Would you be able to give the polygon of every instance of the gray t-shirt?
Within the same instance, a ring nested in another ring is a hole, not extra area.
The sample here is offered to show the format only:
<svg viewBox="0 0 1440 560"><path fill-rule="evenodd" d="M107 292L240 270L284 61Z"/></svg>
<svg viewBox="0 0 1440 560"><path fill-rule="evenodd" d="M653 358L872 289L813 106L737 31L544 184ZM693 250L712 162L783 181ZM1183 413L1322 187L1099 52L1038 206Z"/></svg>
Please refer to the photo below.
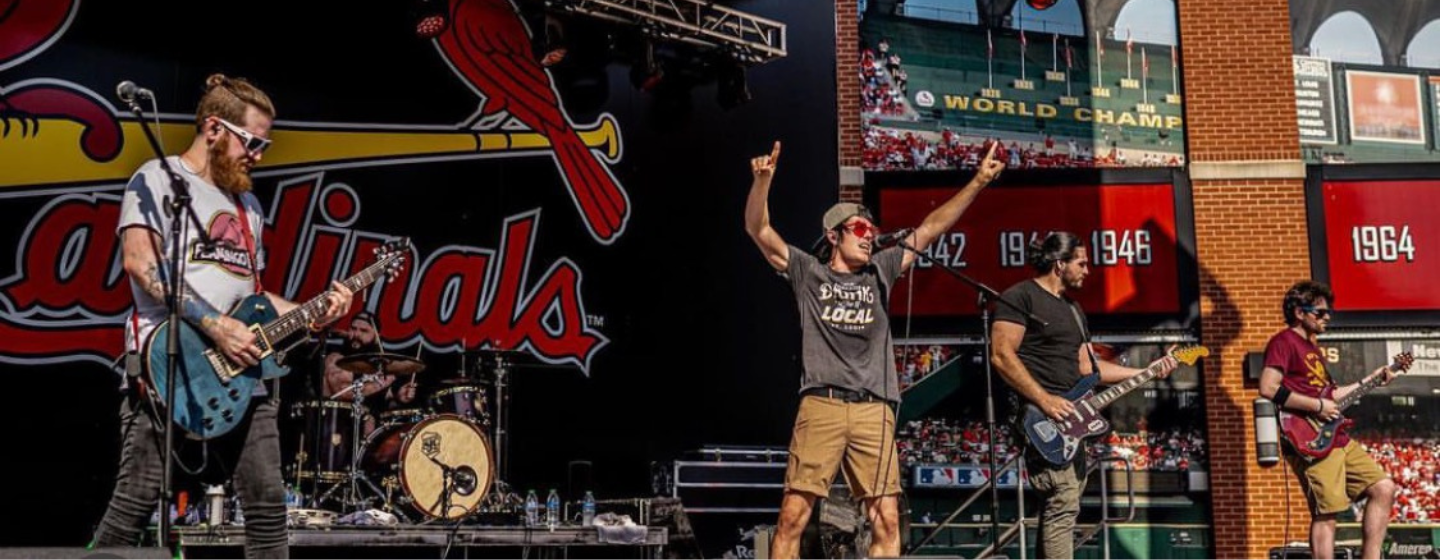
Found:
<svg viewBox="0 0 1440 560"><path fill-rule="evenodd" d="M872 254L871 263L856 273L836 272L813 256L794 246L789 246L789 268L781 275L788 279L795 294L801 320L803 367L801 390L827 386L867 392L890 401L899 401L899 391L894 361L888 311L888 299L895 281L901 273L903 249L891 248Z"/></svg>
<svg viewBox="0 0 1440 560"><path fill-rule="evenodd" d="M263 254L259 254L252 265L234 197L190 172L176 156L167 159L171 167L187 180L192 198L191 205L200 223L206 227L209 244L203 244L191 221L187 219L181 232L185 264L183 276L199 296L223 314L243 298L256 293L254 271L263 269ZM171 222L168 205L171 190L168 177L157 160L150 160L139 168L128 184L123 197L117 234L130 227L142 227L158 234L164 244L160 258L167 259L171 253L168 245ZM144 351L143 345L155 326L166 319L167 309L164 301L154 299L132 281L131 287L136 313L132 319L126 321L126 351ZM255 250L260 252L263 215L258 199L251 193L245 193L238 198L244 204Z"/></svg>

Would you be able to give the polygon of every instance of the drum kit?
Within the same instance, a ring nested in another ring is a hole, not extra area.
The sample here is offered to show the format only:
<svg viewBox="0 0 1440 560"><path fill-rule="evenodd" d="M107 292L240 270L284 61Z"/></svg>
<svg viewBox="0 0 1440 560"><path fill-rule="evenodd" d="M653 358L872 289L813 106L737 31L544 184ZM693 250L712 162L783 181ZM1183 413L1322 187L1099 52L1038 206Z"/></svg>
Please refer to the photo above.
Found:
<svg viewBox="0 0 1440 560"><path fill-rule="evenodd" d="M379 508L409 522L460 521L486 513L519 513L522 502L503 481L503 462L507 427L504 413L506 378L516 359L529 354L511 351L479 351L479 364L490 364L492 385L468 373L463 354L459 376L438 381L441 386L426 399L413 401L410 408L393 408L370 415L364 399L385 392L397 379L409 375L410 383L427 368L420 360L388 352L360 354L340 359L335 366L355 374L353 383L334 398L300 401L291 406L291 417L302 430L295 458L286 471L289 481L300 495L299 508L320 511L355 511Z"/></svg>

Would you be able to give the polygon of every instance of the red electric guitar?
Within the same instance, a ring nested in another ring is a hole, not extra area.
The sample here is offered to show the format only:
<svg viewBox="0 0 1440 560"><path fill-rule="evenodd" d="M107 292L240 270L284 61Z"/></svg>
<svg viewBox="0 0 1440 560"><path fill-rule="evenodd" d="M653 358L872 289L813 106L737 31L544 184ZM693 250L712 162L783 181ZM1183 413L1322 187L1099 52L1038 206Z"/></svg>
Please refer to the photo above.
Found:
<svg viewBox="0 0 1440 560"><path fill-rule="evenodd" d="M1354 422L1342 414L1326 423L1310 415L1299 415L1281 411L1278 416L1280 429L1285 438L1297 452L1309 460L1314 461L1328 456L1338 436L1344 433ZM1381 384L1385 375L1374 375L1337 402L1338 409L1342 412L1357 402L1366 394ZM1414 362L1413 354L1407 352L1395 356L1394 361L1388 368L1392 371L1399 372L1407 371ZM1336 387L1332 386L1323 390L1320 398L1331 399Z"/></svg>

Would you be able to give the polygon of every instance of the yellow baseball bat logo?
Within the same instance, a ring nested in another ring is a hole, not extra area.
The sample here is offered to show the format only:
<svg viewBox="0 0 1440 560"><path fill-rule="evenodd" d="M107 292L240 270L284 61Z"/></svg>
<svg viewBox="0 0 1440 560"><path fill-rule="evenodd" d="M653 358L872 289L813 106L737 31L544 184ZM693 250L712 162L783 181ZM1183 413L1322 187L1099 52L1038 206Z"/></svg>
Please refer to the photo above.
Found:
<svg viewBox="0 0 1440 560"><path fill-rule="evenodd" d="M280 122L272 129L273 148L268 151L256 171L335 165L399 163L479 157L549 155L551 142L538 133L528 131L466 130L350 126ZM44 118L31 121L34 133L0 135L0 159L6 160L5 171L0 177L0 189L58 184L123 182L145 161L154 157L138 121L128 120L121 123L124 145L116 158L101 162L88 157L79 146L84 125L70 119ZM591 126L576 128L587 147L600 151L608 162L618 161L621 153L621 138L613 118L607 114ZM193 120L163 120L155 131L167 151L175 153L187 146L195 134Z"/></svg>

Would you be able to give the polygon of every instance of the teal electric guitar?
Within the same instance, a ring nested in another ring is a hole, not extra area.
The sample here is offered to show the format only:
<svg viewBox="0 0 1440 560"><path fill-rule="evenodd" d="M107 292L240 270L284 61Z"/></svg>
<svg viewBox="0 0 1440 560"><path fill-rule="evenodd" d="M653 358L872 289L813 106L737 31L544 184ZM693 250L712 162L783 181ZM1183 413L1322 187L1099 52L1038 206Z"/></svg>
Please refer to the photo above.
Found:
<svg viewBox="0 0 1440 560"><path fill-rule="evenodd" d="M244 421L256 383L289 374L289 368L278 363L277 349L297 334L307 331L311 322L324 314L328 302L323 294L279 316L267 296L256 293L240 301L227 315L249 326L256 337L255 343L262 351L260 363L254 366L234 363L215 347L208 337L190 324L182 322L179 326L180 360L176 366L174 407L168 414L176 424L199 439L211 439L228 433ZM155 328L145 345L147 378L156 403L163 409L171 391L166 381L168 364L167 341L172 325L167 320ZM399 239L376 249L377 261L341 283L354 292L359 292L384 276L398 274L409 246L409 239Z"/></svg>

